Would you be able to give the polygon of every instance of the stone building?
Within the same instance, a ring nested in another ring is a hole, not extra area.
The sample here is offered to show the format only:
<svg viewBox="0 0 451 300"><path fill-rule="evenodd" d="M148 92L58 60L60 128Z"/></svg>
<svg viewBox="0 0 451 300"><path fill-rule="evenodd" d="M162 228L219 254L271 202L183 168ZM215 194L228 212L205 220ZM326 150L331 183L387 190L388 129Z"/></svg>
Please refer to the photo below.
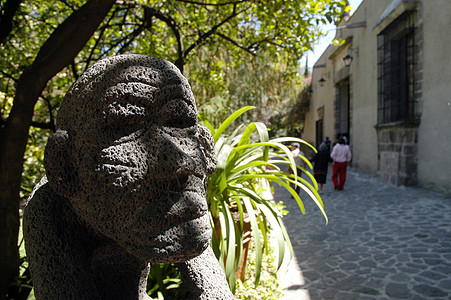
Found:
<svg viewBox="0 0 451 300"><path fill-rule="evenodd" d="M336 40L342 41L337 45L331 44L314 65L312 77L312 98L303 131L303 138L317 146L326 135L333 141L338 133L347 136L353 152L352 166L369 173L378 174L382 180L398 185L416 185L451 194L451 54L451 0L364 0L351 17L343 19L336 27Z"/></svg>

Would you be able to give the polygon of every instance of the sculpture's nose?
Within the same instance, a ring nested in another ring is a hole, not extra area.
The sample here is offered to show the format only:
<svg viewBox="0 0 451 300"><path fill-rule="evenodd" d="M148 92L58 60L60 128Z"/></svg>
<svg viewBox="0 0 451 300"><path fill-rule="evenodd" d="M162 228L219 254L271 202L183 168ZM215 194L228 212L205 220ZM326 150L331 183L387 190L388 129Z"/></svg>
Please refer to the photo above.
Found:
<svg viewBox="0 0 451 300"><path fill-rule="evenodd" d="M174 159L172 171L177 175L190 175L194 173L196 168L196 164L192 157L178 147L176 147L177 152Z"/></svg>
<svg viewBox="0 0 451 300"><path fill-rule="evenodd" d="M145 152L147 156L148 172L150 176L157 178L166 179L190 175L196 172L197 165L195 155L197 152L195 143L189 138L181 136L177 136L159 131L154 131L152 135L150 131L145 140Z"/></svg>

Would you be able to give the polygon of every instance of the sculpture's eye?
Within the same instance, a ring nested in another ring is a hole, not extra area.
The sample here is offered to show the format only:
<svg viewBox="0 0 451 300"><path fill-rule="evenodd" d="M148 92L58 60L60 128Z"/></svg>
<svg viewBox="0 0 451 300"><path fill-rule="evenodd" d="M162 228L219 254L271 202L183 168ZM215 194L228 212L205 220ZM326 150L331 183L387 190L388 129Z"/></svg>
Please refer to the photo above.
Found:
<svg viewBox="0 0 451 300"><path fill-rule="evenodd" d="M183 120L177 119L170 119L165 122L165 126L170 127L174 127L178 128L185 127L184 124L185 123L181 121Z"/></svg>
<svg viewBox="0 0 451 300"><path fill-rule="evenodd" d="M160 119L161 117L161 124L166 127L185 128L195 126L197 123L197 114L194 108L189 106L186 102L182 100L176 99L168 102L162 109Z"/></svg>
<svg viewBox="0 0 451 300"><path fill-rule="evenodd" d="M108 140L114 140L116 141L128 136L146 127L148 122L147 117L147 108L139 104L125 103L118 101L114 101L107 106L103 111L103 126L99 129L103 131L103 136L108 137Z"/></svg>
<svg viewBox="0 0 451 300"><path fill-rule="evenodd" d="M192 126L196 125L196 121L190 118L171 118L166 120L165 119L164 126L168 127L181 128L193 127Z"/></svg>
<svg viewBox="0 0 451 300"><path fill-rule="evenodd" d="M108 116L115 116L118 118L123 118L139 116L144 116L146 112L146 108L140 105L133 104L129 103L114 102L108 105L108 109L106 112Z"/></svg>
<svg viewBox="0 0 451 300"><path fill-rule="evenodd" d="M153 92L157 89L150 85L138 82L128 82L126 83L119 83L107 89L104 96L102 113L105 121L106 129L117 129L120 131L132 131L141 128L147 122L146 118L149 116L152 109L153 97Z"/></svg>

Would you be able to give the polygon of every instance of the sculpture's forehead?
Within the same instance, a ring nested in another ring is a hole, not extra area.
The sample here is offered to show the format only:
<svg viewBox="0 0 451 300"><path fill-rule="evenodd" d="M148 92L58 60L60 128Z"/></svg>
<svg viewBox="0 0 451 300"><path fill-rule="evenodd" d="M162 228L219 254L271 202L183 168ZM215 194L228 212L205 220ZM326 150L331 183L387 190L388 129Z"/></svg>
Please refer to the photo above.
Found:
<svg viewBox="0 0 451 300"><path fill-rule="evenodd" d="M171 99L178 99L194 106L194 98L188 83L183 76L175 76L168 72L164 72L143 66L131 66L131 67L119 70L114 75L107 78L100 83L97 83L96 86L89 90L91 95L90 100L96 102L110 102L119 100L130 102L149 102L153 104L160 105Z"/></svg>
<svg viewBox="0 0 451 300"><path fill-rule="evenodd" d="M101 93L111 87L121 83L139 83L150 86L155 90L161 90L166 89L169 87L173 90L186 88L189 89L189 85L186 79L177 70L171 69L164 69L156 68L151 65L120 65L120 66L107 71L101 74L84 87L84 93L90 93L94 92Z"/></svg>
<svg viewBox="0 0 451 300"><path fill-rule="evenodd" d="M188 82L175 65L165 60L141 55L121 55L99 61L83 73L67 94L58 115L58 124L64 127L72 127L74 114L80 122L86 112L94 110L108 102L121 98L121 101L139 102L143 100L157 106L173 99L179 99L186 103L195 110L195 100Z"/></svg>
<svg viewBox="0 0 451 300"><path fill-rule="evenodd" d="M133 81L156 85L165 84L181 84L187 82L183 76L177 69L171 68L165 68L160 65L149 64L133 65L124 65L122 64L110 70L106 71L103 76L104 82L133 82Z"/></svg>
<svg viewBox="0 0 451 300"><path fill-rule="evenodd" d="M189 106L197 116L194 97L187 81L178 71L165 69L161 70L146 66L137 66L133 65L116 71L113 76L107 77L101 84L97 84L92 90L91 96L95 96L90 98L92 103L88 106L101 107L109 106L119 103L149 107L154 107L149 111L158 110L169 102L178 102L181 106L183 102Z"/></svg>
<svg viewBox="0 0 451 300"><path fill-rule="evenodd" d="M121 55L101 60L84 72L71 89L68 94L68 98L72 101L79 99L83 101L93 93L97 94L105 92L110 87L122 83L140 83L151 86L155 89L166 89L170 86L171 90L184 88L190 90L187 80L173 64L165 60L141 55Z"/></svg>

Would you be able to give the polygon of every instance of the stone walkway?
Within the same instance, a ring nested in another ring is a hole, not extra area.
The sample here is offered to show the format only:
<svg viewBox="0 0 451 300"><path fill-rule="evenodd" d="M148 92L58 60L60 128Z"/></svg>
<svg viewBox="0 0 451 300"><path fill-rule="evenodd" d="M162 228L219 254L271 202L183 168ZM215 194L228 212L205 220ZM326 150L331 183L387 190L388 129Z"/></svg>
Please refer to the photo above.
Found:
<svg viewBox="0 0 451 300"><path fill-rule="evenodd" d="M279 272L279 278L284 289L285 299L294 300L341 299L345 300L356 299L451 299L451 197L425 189L408 187L398 187L383 183L374 176L350 169L344 191L335 191L329 177L322 197L329 219L328 226L314 204L305 194L302 198L306 208L306 214L302 215L286 190L276 187L275 200L284 202L290 212L283 220L290 235L295 253L295 258Z"/></svg>

